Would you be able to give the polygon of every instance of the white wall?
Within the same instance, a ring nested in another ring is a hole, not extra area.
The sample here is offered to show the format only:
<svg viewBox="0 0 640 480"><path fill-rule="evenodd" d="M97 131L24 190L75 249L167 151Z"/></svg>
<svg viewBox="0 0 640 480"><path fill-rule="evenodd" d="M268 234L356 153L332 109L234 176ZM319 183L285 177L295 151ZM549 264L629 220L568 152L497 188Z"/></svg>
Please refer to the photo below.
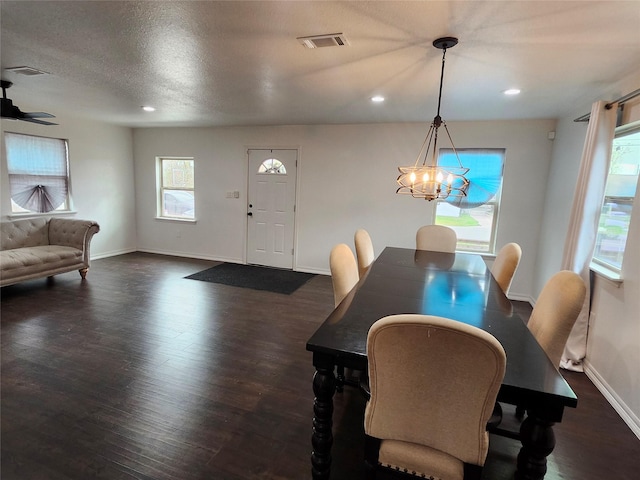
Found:
<svg viewBox="0 0 640 480"><path fill-rule="evenodd" d="M0 120L0 133L2 137L1 187L0 195L2 220L6 221L11 211L5 148L4 147L4 131L67 139L69 147L69 156L73 207L78 213L67 215L72 218L87 219L97 221L101 229L91 242L91 257L96 258L136 250L133 164L132 155L133 150L131 129L77 118L58 116L55 121L60 124L56 126L43 126L21 121Z"/></svg>
<svg viewBox="0 0 640 480"><path fill-rule="evenodd" d="M586 372L640 438L640 248L640 200L636 197L633 210L623 266L624 283L617 285L601 277L596 276L593 287L592 310L588 335L587 355L585 362ZM574 123L573 119L591 111L591 102L598 100L613 100L638 88L640 84L640 70L615 85L604 87L600 97L590 99L583 105L577 105L574 113L559 121L553 153L549 182L546 189L546 202L541 230L539 260L535 274L535 298L539 294L546 281L561 268L562 254L587 126L583 123Z"/></svg>
<svg viewBox="0 0 640 480"><path fill-rule="evenodd" d="M297 222L295 270L328 273L328 254L334 244L344 242L352 245L354 231L361 226L370 231L377 255L386 245L414 247L417 227L432 222L432 203L395 194L398 165L413 164L427 130L428 124L396 124L207 128L147 128L134 130L138 249L146 251L193 256L243 263L245 259L246 229L247 148L299 148ZM507 148L502 205L497 242L499 246L510 241L521 243L525 254L511 289L513 297L532 298L537 246L552 146L546 135L556 127L553 120L448 123L456 148L479 147ZM195 157L197 224L189 224L156 219L156 190L155 157L164 155ZM235 190L241 191L240 199L226 199L225 192Z"/></svg>

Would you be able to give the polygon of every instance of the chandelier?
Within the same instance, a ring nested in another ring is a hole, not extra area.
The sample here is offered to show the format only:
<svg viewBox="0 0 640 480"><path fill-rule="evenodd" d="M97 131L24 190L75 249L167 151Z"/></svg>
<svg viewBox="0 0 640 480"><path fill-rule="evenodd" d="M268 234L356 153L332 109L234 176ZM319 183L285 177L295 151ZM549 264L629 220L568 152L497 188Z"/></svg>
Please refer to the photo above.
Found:
<svg viewBox="0 0 640 480"><path fill-rule="evenodd" d="M433 40L433 46L443 51L437 113L431 125L413 166L398 167L400 174L397 179L398 187L395 193L411 195L416 198L423 198L429 201L436 199L457 198L466 197L469 181L464 175L470 170L462 166L461 162L450 135L446 124L440 115L440 110L446 50L458 44L458 39L453 37L444 37ZM438 151L437 147L439 128L444 128L459 166L438 166Z"/></svg>

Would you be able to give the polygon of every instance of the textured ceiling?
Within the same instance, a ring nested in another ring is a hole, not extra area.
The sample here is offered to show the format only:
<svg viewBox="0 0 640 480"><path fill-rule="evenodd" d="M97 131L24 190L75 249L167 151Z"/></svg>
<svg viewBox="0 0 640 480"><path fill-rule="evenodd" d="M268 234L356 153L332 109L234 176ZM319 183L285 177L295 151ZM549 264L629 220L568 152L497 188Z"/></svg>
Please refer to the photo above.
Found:
<svg viewBox="0 0 640 480"><path fill-rule="evenodd" d="M128 126L179 126L309 124L417 121L430 121L435 114L442 52L431 45L440 36L457 36L461 42L447 52L441 115L447 120L554 118L573 113L576 105L588 105L607 84L636 73L640 62L640 1L349 1L336 2L314 1L199 1L1 1L1 78L15 82L7 94L23 111L44 111L59 115L67 112ZM350 45L306 50L295 37L343 32ZM25 77L4 69L25 65L46 71L49 75ZM500 92L513 86L523 90L518 97L506 97ZM376 93L388 98L383 104L372 104L368 99ZM140 105L155 105L157 112L143 113Z"/></svg>

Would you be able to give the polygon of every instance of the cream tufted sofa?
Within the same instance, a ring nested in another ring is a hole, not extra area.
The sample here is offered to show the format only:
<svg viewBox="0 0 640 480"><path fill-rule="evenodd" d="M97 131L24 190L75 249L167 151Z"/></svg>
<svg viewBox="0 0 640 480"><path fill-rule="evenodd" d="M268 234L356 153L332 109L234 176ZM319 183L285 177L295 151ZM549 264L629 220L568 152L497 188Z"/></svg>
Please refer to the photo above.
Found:
<svg viewBox="0 0 640 480"><path fill-rule="evenodd" d="M0 287L40 277L47 277L77 269L84 280L90 263L90 242L94 234L99 231L99 225L92 221L63 218L34 218L0 223Z"/></svg>

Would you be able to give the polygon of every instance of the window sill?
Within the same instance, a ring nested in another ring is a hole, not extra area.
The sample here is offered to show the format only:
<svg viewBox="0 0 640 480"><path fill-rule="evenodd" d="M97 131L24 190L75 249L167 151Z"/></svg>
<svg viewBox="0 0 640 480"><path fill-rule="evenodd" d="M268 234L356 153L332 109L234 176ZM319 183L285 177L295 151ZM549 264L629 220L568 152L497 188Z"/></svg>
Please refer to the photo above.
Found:
<svg viewBox="0 0 640 480"><path fill-rule="evenodd" d="M197 219L173 218L175 217L164 217L158 216L154 219L161 221L173 222L188 223L193 223L193 224L197 223Z"/></svg>
<svg viewBox="0 0 640 480"><path fill-rule="evenodd" d="M592 263L590 265L590 270L600 277L610 282L619 287L623 283L623 279L620 272L615 271L607 268L598 264Z"/></svg>
<svg viewBox="0 0 640 480"><path fill-rule="evenodd" d="M77 211L67 210L69 211L54 211L41 213L35 212L29 212L11 213L6 216L10 219L30 218L41 217L62 216L67 215L77 215Z"/></svg>

